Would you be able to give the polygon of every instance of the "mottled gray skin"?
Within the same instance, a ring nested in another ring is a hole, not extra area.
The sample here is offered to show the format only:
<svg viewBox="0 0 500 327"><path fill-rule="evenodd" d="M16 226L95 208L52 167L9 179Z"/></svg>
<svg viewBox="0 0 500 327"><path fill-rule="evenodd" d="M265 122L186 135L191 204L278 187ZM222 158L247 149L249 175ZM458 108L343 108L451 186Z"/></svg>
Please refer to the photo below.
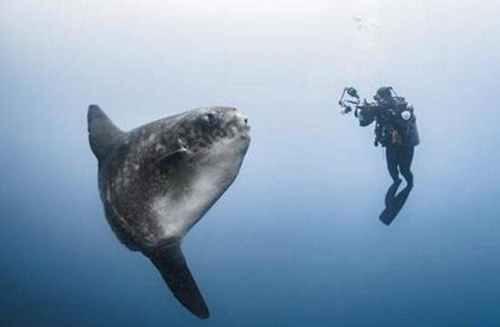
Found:
<svg viewBox="0 0 500 327"><path fill-rule="evenodd" d="M210 315L208 307L190 271L181 249L182 238L203 216L232 183L237 176L250 142L249 131L246 118L234 108L218 107L196 109L188 112L153 122L126 133L117 128L98 106L90 105L88 113L89 144L99 163L99 188L107 219L118 238L131 250L140 251L151 260L174 295L184 307L201 319L207 319Z"/></svg>
<svg viewBox="0 0 500 327"><path fill-rule="evenodd" d="M142 251L146 254L157 248L180 241L189 230L206 212L226 190L236 178L250 142L249 131L246 118L234 108L219 107L197 109L153 122L135 129L127 133L119 132L113 133L114 140L107 154L99 160L99 188L108 221L117 236L129 249Z"/></svg>

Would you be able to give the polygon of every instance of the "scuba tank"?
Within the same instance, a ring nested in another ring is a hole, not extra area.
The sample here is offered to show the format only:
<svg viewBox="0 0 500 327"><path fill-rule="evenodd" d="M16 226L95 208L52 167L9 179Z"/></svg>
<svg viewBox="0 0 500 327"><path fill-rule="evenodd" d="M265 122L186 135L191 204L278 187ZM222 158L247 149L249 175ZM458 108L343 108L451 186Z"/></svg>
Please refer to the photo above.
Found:
<svg viewBox="0 0 500 327"><path fill-rule="evenodd" d="M412 105L408 105L406 111L401 112L401 120L405 122L403 126L402 133L404 140L405 145L411 146L415 146L420 143L420 139L418 131L416 117L414 113L414 109Z"/></svg>
<svg viewBox="0 0 500 327"><path fill-rule="evenodd" d="M393 131L393 137L390 144L397 144L405 146L415 146L419 144L420 140L416 121L416 117L414 113L414 108L405 101L405 102L397 106L394 112L394 115L391 120L388 124L388 128L395 130L398 135L394 135Z"/></svg>

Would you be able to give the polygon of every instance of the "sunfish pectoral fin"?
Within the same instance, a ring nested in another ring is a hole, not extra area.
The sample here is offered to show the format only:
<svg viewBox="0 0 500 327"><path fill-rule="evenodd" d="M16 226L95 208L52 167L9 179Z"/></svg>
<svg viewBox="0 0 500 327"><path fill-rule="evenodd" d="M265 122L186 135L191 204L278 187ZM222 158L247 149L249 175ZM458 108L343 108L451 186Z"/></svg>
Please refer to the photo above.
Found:
<svg viewBox="0 0 500 327"><path fill-rule="evenodd" d="M179 244L175 244L170 246L155 250L152 254L149 254L149 258L160 272L163 278L175 296L181 303L186 308L195 315L201 319L207 319L209 316L208 308L198 287L190 272Z"/></svg>
<svg viewBox="0 0 500 327"><path fill-rule="evenodd" d="M156 165L161 169L163 170L167 170L170 168L174 167L180 163L184 157L188 152L188 150L183 147L180 147L180 148L163 156L156 161Z"/></svg>

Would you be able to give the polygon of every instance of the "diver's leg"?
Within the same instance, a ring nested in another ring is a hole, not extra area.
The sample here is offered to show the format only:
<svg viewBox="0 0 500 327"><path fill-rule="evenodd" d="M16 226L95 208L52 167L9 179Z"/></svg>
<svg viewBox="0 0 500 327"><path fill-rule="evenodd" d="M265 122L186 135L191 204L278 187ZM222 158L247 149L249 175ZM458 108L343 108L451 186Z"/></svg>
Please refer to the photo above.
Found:
<svg viewBox="0 0 500 327"><path fill-rule="evenodd" d="M401 173L405 179L410 189L413 187L413 174L411 171L411 165L413 160L414 152L414 148L415 147L411 146L406 147L401 147L399 157L399 166Z"/></svg>
<svg viewBox="0 0 500 327"><path fill-rule="evenodd" d="M386 158L387 168L392 179L393 179L393 183L387 191L385 199L385 209L378 218L386 225L390 225L393 220L396 216L398 211L396 207L396 193L401 181L399 177L398 164L399 161L398 156L399 149L395 146L386 146Z"/></svg>
<svg viewBox="0 0 500 327"><path fill-rule="evenodd" d="M413 186L413 175L411 172L410 168L413 157L413 147L404 147L398 146L393 148L396 158L396 172L398 167L408 184L398 195L388 193L396 190L398 184L394 183L390 188L386 196L386 208L379 218L385 225L390 225L399 213L406 201Z"/></svg>
<svg viewBox="0 0 500 327"><path fill-rule="evenodd" d="M402 181L399 177L398 166L398 152L396 147L394 146L386 146L386 158L387 168L390 175L394 182L394 183L398 184Z"/></svg>

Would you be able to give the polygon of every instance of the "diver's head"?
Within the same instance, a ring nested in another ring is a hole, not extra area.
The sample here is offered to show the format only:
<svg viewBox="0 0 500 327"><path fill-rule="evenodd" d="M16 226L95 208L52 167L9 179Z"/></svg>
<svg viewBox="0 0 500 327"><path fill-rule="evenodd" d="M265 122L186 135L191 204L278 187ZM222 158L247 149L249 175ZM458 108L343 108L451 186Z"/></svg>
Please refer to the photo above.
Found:
<svg viewBox="0 0 500 327"><path fill-rule="evenodd" d="M374 98L377 101L387 101L391 99L392 97L392 92L391 94L392 87L388 86L383 86L378 89Z"/></svg>

